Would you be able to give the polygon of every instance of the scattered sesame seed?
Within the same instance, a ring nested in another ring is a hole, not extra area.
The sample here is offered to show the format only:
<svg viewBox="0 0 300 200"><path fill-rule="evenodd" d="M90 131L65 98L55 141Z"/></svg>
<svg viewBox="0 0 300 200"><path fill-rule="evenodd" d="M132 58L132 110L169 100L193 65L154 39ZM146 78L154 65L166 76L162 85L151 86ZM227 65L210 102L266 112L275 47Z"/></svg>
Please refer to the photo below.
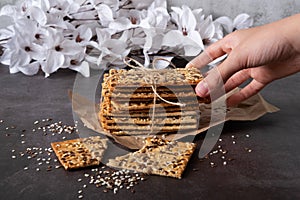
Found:
<svg viewBox="0 0 300 200"><path fill-rule="evenodd" d="M216 167L217 166L214 162L210 162L210 166L212 167Z"/></svg>
<svg viewBox="0 0 300 200"><path fill-rule="evenodd" d="M114 188L113 191L114 195L115 194L118 192L118 188Z"/></svg>
<svg viewBox="0 0 300 200"><path fill-rule="evenodd" d="M227 163L225 160L223 163L224 166L228 164Z"/></svg>
<svg viewBox="0 0 300 200"><path fill-rule="evenodd" d="M78 179L78 182L81 182L82 180L83 179Z"/></svg>
<svg viewBox="0 0 300 200"><path fill-rule="evenodd" d="M24 170L28 170L28 167L24 167Z"/></svg>
<svg viewBox="0 0 300 200"><path fill-rule="evenodd" d="M84 191L80 190L79 189L78 194L80 194Z"/></svg>
<svg viewBox="0 0 300 200"><path fill-rule="evenodd" d="M21 141L22 144L25 144L25 141Z"/></svg>
<svg viewBox="0 0 300 200"><path fill-rule="evenodd" d="M248 138L251 136L248 134L244 135Z"/></svg>
<svg viewBox="0 0 300 200"><path fill-rule="evenodd" d="M222 142L222 140L223 139L219 138L219 142Z"/></svg>
<svg viewBox="0 0 300 200"><path fill-rule="evenodd" d="M40 171L40 169L38 168L36 168L36 171Z"/></svg>
<svg viewBox="0 0 300 200"><path fill-rule="evenodd" d="M83 195L79 195L78 198L78 199L82 199L83 197Z"/></svg>
<svg viewBox="0 0 300 200"><path fill-rule="evenodd" d="M253 151L250 149L248 149L248 152L251 153Z"/></svg>
<svg viewBox="0 0 300 200"><path fill-rule="evenodd" d="M16 159L16 156L14 155L13 154L12 159Z"/></svg>
<svg viewBox="0 0 300 200"><path fill-rule="evenodd" d="M39 123L39 121L35 121L33 124L35 125Z"/></svg>
<svg viewBox="0 0 300 200"><path fill-rule="evenodd" d="M4 121L5 120L0 120L0 123L3 123Z"/></svg>
<svg viewBox="0 0 300 200"><path fill-rule="evenodd" d="M234 134L233 136L232 134L231 138L235 138Z"/></svg>
<svg viewBox="0 0 300 200"><path fill-rule="evenodd" d="M13 149L10 151L13 153L16 151Z"/></svg>
<svg viewBox="0 0 300 200"><path fill-rule="evenodd" d="M236 141L231 142L234 144L236 144Z"/></svg>

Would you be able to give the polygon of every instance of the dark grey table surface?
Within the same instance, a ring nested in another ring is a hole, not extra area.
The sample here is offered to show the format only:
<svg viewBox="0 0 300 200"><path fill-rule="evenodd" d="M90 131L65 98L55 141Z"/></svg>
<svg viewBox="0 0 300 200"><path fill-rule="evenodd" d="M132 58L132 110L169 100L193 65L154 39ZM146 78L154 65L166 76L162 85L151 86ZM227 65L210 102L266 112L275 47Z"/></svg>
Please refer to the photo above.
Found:
<svg viewBox="0 0 300 200"><path fill-rule="evenodd" d="M45 79L42 74L31 77L20 74L9 74L8 67L0 66L0 121L0 148L0 199L78 199L78 192L84 183L88 185L83 191L84 199L243 199L300 199L300 123L299 119L300 103L300 73L272 83L263 90L262 94L267 100L281 109L279 112L266 115L255 121L241 122L226 122L223 128L221 137L224 141L217 143L228 150L227 158L232 158L226 165L222 165L222 159L217 155L203 161L198 159L197 152L204 136L200 135L195 141L199 144L197 150L191 160L181 180L156 176L148 176L146 181L141 182L134 187L135 193L122 189L116 195L111 192L103 193L103 189L88 184L86 179L82 178L84 173L88 173L90 169L74 171L66 171L62 168L46 171L44 164L40 166L41 171L36 171L37 161L19 156L19 152L23 152L29 147L34 147L50 148L50 142L59 140L62 136L43 136L32 131L36 120L52 118L52 122L61 121L65 124L74 125L71 103L68 96L68 90L72 90L76 73L68 70L61 70ZM77 138L77 134L69 134L66 139ZM218 165L212 168L209 162L213 162ZM84 180L78 183L79 178ZM236 140L236 144L231 143ZM28 170L23 169L28 166ZM16 155L15 159L11 158Z"/></svg>

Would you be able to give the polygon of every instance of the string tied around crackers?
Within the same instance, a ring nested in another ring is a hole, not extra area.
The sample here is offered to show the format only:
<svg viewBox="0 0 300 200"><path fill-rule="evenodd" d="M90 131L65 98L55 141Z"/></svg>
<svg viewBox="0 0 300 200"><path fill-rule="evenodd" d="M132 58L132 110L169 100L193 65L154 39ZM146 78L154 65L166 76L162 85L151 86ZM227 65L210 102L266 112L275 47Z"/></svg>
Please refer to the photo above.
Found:
<svg viewBox="0 0 300 200"><path fill-rule="evenodd" d="M153 105L151 120L152 121L151 125L151 129L150 134L154 131L153 130L155 116L156 102L157 98L166 103L169 104L177 106L184 107L186 106L186 104L178 102L172 102L167 100L160 96L157 92L157 88L156 77L161 77L161 73L160 75L159 72L154 73L154 70L158 69L155 66L156 62L160 60L167 62L174 68L176 68L176 66L170 61L166 59L162 58L155 58L152 63L152 70L151 68L147 68L142 64L136 60L132 58L128 57L125 57L123 60L124 63L131 68L139 70L145 73L152 72L149 79L146 79L144 75L144 81L150 85L154 94ZM136 64L136 66L130 63L132 62Z"/></svg>

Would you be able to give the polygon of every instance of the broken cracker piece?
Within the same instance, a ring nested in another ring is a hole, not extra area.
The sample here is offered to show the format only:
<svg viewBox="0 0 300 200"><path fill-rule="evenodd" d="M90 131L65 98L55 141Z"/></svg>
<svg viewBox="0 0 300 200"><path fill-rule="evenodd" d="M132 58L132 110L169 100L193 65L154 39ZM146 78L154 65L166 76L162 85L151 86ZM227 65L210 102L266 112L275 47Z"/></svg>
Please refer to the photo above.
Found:
<svg viewBox="0 0 300 200"><path fill-rule="evenodd" d="M99 136L94 136L96 137L81 138L65 141L51 143L52 148L54 151L60 162L66 170L71 169L75 169L87 167L92 166L99 165L103 156L104 152L107 148L107 139L103 139Z"/></svg>
<svg viewBox="0 0 300 200"><path fill-rule="evenodd" d="M145 141L145 145L138 151L121 156L117 157L114 159L110 159L107 165L111 167L121 168L123 169L132 170L143 173L163 176L167 176L176 178L181 179L183 173L186 167L188 162L194 151L196 146L194 143L183 142L173 141L169 141L155 137L153 138L147 138Z"/></svg>

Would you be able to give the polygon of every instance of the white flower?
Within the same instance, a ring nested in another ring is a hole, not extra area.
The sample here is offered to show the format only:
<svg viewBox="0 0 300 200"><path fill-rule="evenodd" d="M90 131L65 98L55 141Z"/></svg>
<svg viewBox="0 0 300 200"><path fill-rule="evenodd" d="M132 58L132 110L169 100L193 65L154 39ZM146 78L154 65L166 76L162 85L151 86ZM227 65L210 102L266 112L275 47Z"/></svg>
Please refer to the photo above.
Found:
<svg viewBox="0 0 300 200"><path fill-rule="evenodd" d="M146 12L145 11L145 16L141 21L140 23L140 27L146 28L150 28L154 27L158 29L166 29L168 23L170 19L167 9L166 1L159 0L155 0L150 6Z"/></svg>
<svg viewBox="0 0 300 200"><path fill-rule="evenodd" d="M49 29L49 36L44 46L47 48L47 56L46 58L47 62L42 63L42 70L46 73L46 77L60 68L63 67L67 56L76 55L80 53L85 51L85 48L81 47L76 41L67 39L65 38L64 37L62 32L57 30L58 29Z"/></svg>
<svg viewBox="0 0 300 200"><path fill-rule="evenodd" d="M216 28L213 22L212 17L211 15L204 19L204 16L199 19L198 18L198 22L196 28L200 34L201 37L204 45L209 44L214 41L214 38L213 38L215 34Z"/></svg>
<svg viewBox="0 0 300 200"><path fill-rule="evenodd" d="M185 53L186 56L194 56L200 53L204 48L203 42L199 32L196 30L197 22L195 17L191 9L183 4L182 8L176 7L172 7L173 12L171 12L172 19L175 23L177 26L178 30L172 30L168 32L165 36L163 41L163 45L171 47L182 46L183 46Z"/></svg>
<svg viewBox="0 0 300 200"><path fill-rule="evenodd" d="M111 38L111 34L108 29L98 29L100 28L96 29L97 35L98 43L94 42L90 42L90 45L97 49L99 52L100 56L96 59L92 57L87 57L87 61L93 62L99 66L99 68L103 68L108 67L106 66L110 64L114 65L118 65L123 63L123 58L129 54L130 50L131 49L127 49L127 44L126 42L128 38L127 33L128 32L124 32L122 36L120 38L116 39Z"/></svg>
<svg viewBox="0 0 300 200"><path fill-rule="evenodd" d="M83 76L88 77L90 76L90 68L88 62L84 61L85 57L85 53L83 52L79 52L79 53L67 56L65 56L65 61L63 67L64 68L68 68L72 70L76 71L82 74Z"/></svg>
<svg viewBox="0 0 300 200"><path fill-rule="evenodd" d="M17 34L19 35L15 37L12 40L7 43L6 49L4 52L3 59L5 60L1 60L2 63L10 65L10 71L11 73L15 73L20 71L25 74L28 75L33 75L37 73L39 68L40 63L45 57L44 50L43 52L43 47L39 45L32 42L29 37L23 37L25 36L21 34Z"/></svg>
<svg viewBox="0 0 300 200"><path fill-rule="evenodd" d="M73 34L75 42L79 43L80 45L84 47L88 44L91 39L93 35L92 31L89 27L85 25L82 25L78 27L73 31L72 35Z"/></svg>
<svg viewBox="0 0 300 200"><path fill-rule="evenodd" d="M235 19L233 20L226 16L220 17L215 20L217 22L221 24L227 33L230 33L236 30L238 30L248 28L252 26L253 24L253 18L248 15L249 14L242 13L235 17Z"/></svg>
<svg viewBox="0 0 300 200"><path fill-rule="evenodd" d="M117 31L121 31L128 30L130 29L139 27L140 23L142 19L143 13L142 11L134 10L121 9L117 14L120 17L118 17L112 21L111 22L108 27Z"/></svg>

